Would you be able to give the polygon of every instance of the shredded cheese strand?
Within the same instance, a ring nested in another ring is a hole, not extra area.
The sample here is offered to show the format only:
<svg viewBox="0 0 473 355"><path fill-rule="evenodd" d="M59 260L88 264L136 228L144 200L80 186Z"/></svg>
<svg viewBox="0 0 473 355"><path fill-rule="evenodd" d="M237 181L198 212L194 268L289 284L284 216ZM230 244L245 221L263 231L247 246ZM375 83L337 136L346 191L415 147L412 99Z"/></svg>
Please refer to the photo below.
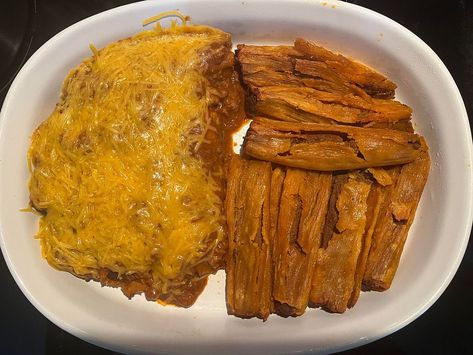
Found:
<svg viewBox="0 0 473 355"><path fill-rule="evenodd" d="M163 19L169 17L177 17L181 20L183 25L185 25L189 20L190 22L190 18L189 16L185 16L178 11L167 11L151 17L143 21L143 26L146 26L152 23L157 22L158 22Z"/></svg>

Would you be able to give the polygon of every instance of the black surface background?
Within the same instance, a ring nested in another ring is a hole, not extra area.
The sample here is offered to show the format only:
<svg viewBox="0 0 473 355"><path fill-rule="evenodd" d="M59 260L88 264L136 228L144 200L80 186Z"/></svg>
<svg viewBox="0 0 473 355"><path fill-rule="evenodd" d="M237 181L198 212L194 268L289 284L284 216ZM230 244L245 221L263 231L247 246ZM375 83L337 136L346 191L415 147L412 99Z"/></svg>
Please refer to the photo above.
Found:
<svg viewBox="0 0 473 355"><path fill-rule="evenodd" d="M401 1L359 0L350 2L364 6L379 12L402 24L423 39L438 54L452 74L462 94L470 117L473 117L473 1L468 0L450 1L433 1L423 0ZM471 239L465 256L458 271L451 284L437 302L424 314L402 330L375 342L347 352L355 354L368 353L400 354L411 353L473 353L472 341L473 333L473 243ZM0 0L0 91L15 74L23 61L51 37L68 26L93 14L130 2L120 0L6 0ZM27 300L13 280L2 257L0 260L0 354L111 354L111 352L86 343L56 327L38 312ZM6 93L5 89L0 92L0 105Z"/></svg>

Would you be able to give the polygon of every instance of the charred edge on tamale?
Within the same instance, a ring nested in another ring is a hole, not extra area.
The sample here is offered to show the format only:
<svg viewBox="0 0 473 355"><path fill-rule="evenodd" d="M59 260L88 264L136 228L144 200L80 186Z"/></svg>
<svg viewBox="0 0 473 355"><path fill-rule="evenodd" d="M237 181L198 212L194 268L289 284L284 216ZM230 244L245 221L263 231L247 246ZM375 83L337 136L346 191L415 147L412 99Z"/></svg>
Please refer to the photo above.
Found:
<svg viewBox="0 0 473 355"><path fill-rule="evenodd" d="M320 307L330 312L343 313L349 305L350 301L353 297L353 293L356 288L355 282L359 281L361 284L361 279L357 277L357 268L361 266L359 260L362 249L366 223L367 201L372 183L365 179L358 172L347 176L342 175L336 176L332 191L331 202L325 223L327 227L324 231L324 242L318 252L312 280L312 288L310 294L311 306Z"/></svg>
<svg viewBox="0 0 473 355"><path fill-rule="evenodd" d="M270 198L271 164L253 160L245 160L238 156L234 156L231 161L229 171L226 204L226 209L229 243L226 271L226 296L228 313L243 318L257 317L266 320L270 313L272 306L271 298L272 276L271 250L270 239Z"/></svg>
<svg viewBox="0 0 473 355"><path fill-rule="evenodd" d="M372 129L335 125L326 125L311 123L298 123L274 121L258 117L252 122L244 140L243 150L246 154L255 158L293 167L323 171L347 170L401 164L413 161L419 156L421 149L420 137L416 134L386 129Z"/></svg>
<svg viewBox="0 0 473 355"><path fill-rule="evenodd" d="M430 159L424 142L425 149L416 160L399 168L400 170L394 184L385 188L385 197L375 229L373 233L372 244L368 258L365 273L363 279L363 290L384 291L390 287L399 264L401 255L410 227L414 221L415 213L428 177L430 166Z"/></svg>
<svg viewBox="0 0 473 355"><path fill-rule="evenodd" d="M273 294L274 302L274 312L282 316L298 316L304 313L308 303L311 284L311 277L317 250L319 245L322 226L325 216L331 188L331 173L313 172L296 169L288 169L284 179L280 200L277 227L275 235L273 252L274 274ZM280 189L278 184L275 190L275 196Z"/></svg>

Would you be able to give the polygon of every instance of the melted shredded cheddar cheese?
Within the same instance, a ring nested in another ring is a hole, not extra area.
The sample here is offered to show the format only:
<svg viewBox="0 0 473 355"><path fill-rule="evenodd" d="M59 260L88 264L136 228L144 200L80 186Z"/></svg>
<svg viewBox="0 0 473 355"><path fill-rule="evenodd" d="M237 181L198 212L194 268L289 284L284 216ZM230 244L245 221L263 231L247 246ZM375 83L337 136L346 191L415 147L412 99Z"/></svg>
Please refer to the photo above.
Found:
<svg viewBox="0 0 473 355"><path fill-rule="evenodd" d="M201 70L205 63L203 52L216 41L222 41L227 34L205 26L174 25L168 29L157 28L108 45L70 72L64 83L61 100L52 114L34 133L28 156L31 172L30 191L33 207L46 213L41 218L37 236L41 242L43 256L55 268L69 271L79 276L96 278L99 269L105 268L120 275L148 274L163 292L184 282L182 275L192 274L192 267L207 259L224 236L218 185L201 162L192 152L204 142L207 129L211 129L205 92L208 83Z"/></svg>

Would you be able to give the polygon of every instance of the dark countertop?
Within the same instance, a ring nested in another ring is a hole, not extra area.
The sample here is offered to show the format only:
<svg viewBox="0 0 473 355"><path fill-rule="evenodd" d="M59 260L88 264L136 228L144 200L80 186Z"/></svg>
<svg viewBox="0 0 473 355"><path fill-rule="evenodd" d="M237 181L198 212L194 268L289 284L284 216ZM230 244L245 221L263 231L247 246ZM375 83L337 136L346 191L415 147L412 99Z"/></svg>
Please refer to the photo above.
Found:
<svg viewBox="0 0 473 355"><path fill-rule="evenodd" d="M350 2L367 7L383 14L402 24L420 37L438 54L452 74L464 99L472 125L473 109L473 0L438 1L420 0L402 1L355 0ZM356 354L367 353L400 354L409 353L472 353L471 339L473 333L473 242L470 238L466 254L454 279L439 300L419 318L396 333L370 344L347 352ZM93 14L130 2L123 0L1 0L0 8L0 106L3 101L10 79L25 60L48 39L70 25ZM0 295L0 354L111 354L111 352L84 342L55 326L39 313L24 296L12 278L2 257L0 260L0 281L3 289Z"/></svg>

